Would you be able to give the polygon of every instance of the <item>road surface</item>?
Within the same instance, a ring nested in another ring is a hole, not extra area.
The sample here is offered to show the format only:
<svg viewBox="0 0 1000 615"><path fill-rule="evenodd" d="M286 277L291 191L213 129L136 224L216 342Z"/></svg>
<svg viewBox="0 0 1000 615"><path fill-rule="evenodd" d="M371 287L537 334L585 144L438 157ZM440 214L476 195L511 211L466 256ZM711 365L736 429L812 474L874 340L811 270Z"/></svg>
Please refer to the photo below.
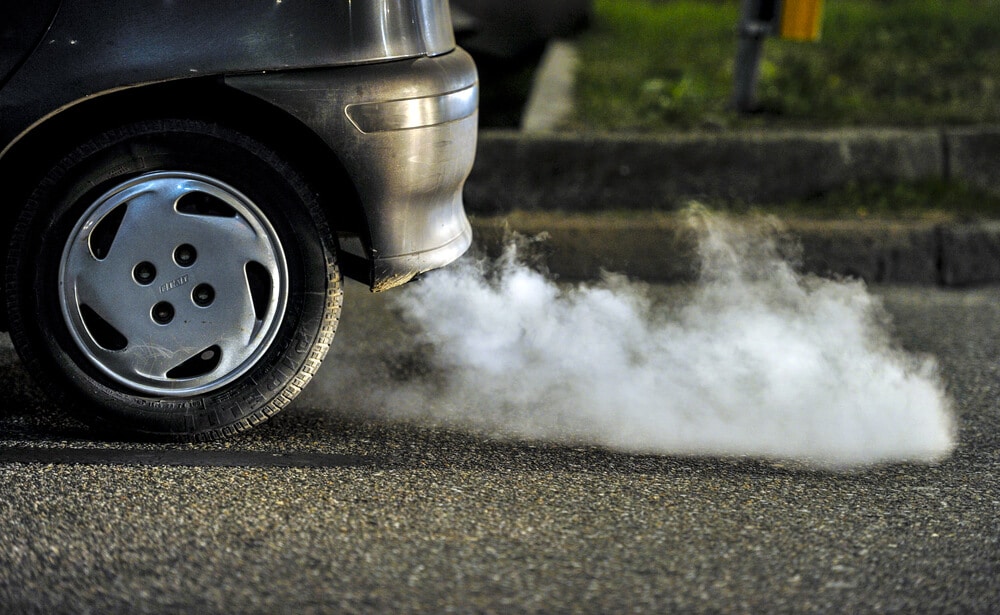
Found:
<svg viewBox="0 0 1000 615"><path fill-rule="evenodd" d="M135 612L299 613L454 612L1000 612L1000 288L946 291L924 288L879 288L895 318L896 336L906 348L936 355L956 407L960 444L948 459L938 464L890 464L843 473L750 459L631 455L594 448L500 439L453 429L354 415L308 398L245 437L205 446L106 442L58 413L28 380L5 338L0 345L0 382L6 396L0 416L0 613ZM371 336L396 325L384 301L352 288L336 345L363 354Z"/></svg>

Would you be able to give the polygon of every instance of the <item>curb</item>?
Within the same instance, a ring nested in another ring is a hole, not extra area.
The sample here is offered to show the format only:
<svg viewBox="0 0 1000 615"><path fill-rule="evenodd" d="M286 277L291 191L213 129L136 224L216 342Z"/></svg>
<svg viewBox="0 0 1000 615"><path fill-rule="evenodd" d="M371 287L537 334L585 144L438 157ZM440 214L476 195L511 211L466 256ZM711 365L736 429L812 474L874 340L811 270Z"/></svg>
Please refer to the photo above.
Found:
<svg viewBox="0 0 1000 615"><path fill-rule="evenodd" d="M477 161L465 189L465 203L483 246L500 239L496 229L504 223L525 234L550 233L549 270L567 280L594 279L603 269L657 282L690 280L695 269L692 245L669 240L678 233L676 221L668 224L653 215L679 211L692 200L745 204L768 203L814 195L858 181L956 180L985 190L1000 191L994 164L1000 157L1000 127L920 129L869 129L740 134L643 136L483 131L480 135ZM951 286L1000 282L1000 222L932 224L920 223L833 220L788 222L788 230L801 241L803 269L813 273L858 277L872 283L933 284ZM610 211L645 212L627 222L615 221L604 214ZM528 222L522 213L535 214Z"/></svg>
<svg viewBox="0 0 1000 615"><path fill-rule="evenodd" d="M778 223L782 239L778 244L790 247L789 255L801 271L829 277L860 278L868 283L962 286L1000 282L1000 222L940 225L922 222L789 220ZM682 216L660 214L623 216L612 214L567 214L556 212L528 214L520 212L506 216L472 217L474 233L479 250L496 256L511 230L530 237L544 233L546 238L541 247L546 268L560 279L574 281L599 279L605 270L649 282L688 282L696 279L699 265L695 234Z"/></svg>
<svg viewBox="0 0 1000 615"><path fill-rule="evenodd" d="M1000 190L1000 179L993 168L1000 155L1000 127L930 129L852 129L654 136L625 134L521 133L514 131L481 131L476 163L466 184L465 201L469 213L491 215L513 211L599 211L608 209L677 210L691 200L706 200L713 203L754 204L783 201L820 194L853 182L887 182L932 179L961 181L986 190Z"/></svg>

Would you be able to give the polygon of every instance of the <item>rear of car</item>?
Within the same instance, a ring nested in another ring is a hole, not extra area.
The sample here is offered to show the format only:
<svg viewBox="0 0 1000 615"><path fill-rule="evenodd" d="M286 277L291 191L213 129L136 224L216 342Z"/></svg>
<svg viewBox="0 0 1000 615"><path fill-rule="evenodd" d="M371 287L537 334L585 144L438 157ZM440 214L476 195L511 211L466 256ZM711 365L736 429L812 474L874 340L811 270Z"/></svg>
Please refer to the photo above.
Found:
<svg viewBox="0 0 1000 615"><path fill-rule="evenodd" d="M238 3L135 1L126 4L89 0L44 1L0 7L0 93L0 225L6 302L0 318L26 363L58 402L94 424L131 434L187 440L214 438L242 431L284 407L310 379L331 342L340 311L341 272L377 290L389 289L459 257L472 241L460 194L476 150L478 83L472 58L455 46L447 0L375 0L361 3L246 0Z"/></svg>

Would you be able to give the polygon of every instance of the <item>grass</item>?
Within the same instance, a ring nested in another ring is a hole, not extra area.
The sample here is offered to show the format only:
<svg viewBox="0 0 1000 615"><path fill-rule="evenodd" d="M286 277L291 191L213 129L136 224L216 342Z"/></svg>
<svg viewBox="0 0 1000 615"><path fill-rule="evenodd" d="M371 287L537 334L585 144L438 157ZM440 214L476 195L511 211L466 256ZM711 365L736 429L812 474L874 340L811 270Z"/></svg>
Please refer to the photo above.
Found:
<svg viewBox="0 0 1000 615"><path fill-rule="evenodd" d="M785 218L838 219L843 220L898 220L943 223L950 222L967 222L1000 218L1000 195L942 179L890 184L876 183L851 184L809 199L766 205L753 208Z"/></svg>
<svg viewBox="0 0 1000 615"><path fill-rule="evenodd" d="M601 130L687 130L717 127L894 125L915 126L1000 122L1000 0L826 0L821 41L813 43L766 39L758 84L759 113L742 117L730 109L739 4L738 0L596 0L593 26L578 39L582 64L577 79L577 115L570 128Z"/></svg>

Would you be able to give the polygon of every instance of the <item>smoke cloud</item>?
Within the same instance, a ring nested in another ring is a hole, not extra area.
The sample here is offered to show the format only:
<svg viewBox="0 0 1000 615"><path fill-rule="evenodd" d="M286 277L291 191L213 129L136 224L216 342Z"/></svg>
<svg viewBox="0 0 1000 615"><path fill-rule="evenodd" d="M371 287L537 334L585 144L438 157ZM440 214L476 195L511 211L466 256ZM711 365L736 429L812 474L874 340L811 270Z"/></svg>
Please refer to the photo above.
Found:
<svg viewBox="0 0 1000 615"><path fill-rule="evenodd" d="M951 404L932 358L905 352L892 339L886 310L861 282L824 279L796 271L793 245L769 219L739 222L696 209L689 216L698 237L699 281L666 297L647 286L613 274L594 284L561 285L523 263L523 245L512 242L500 259L465 259L390 295L407 333L394 339L368 340L378 360L351 365L350 352L313 385L345 411L388 419L436 423L501 436L600 446L636 453L737 456L796 461L815 466L839 468L893 461L933 461L948 455L955 445Z"/></svg>

